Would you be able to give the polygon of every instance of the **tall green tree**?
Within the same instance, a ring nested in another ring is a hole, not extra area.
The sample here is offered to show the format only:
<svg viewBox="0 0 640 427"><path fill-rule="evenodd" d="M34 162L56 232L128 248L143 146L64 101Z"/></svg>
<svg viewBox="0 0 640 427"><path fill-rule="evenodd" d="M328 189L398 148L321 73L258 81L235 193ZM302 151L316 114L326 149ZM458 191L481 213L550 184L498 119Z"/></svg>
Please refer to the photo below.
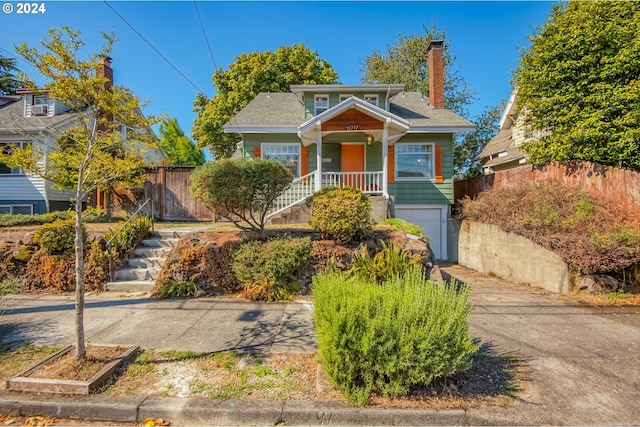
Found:
<svg viewBox="0 0 640 427"><path fill-rule="evenodd" d="M527 116L529 128L542 134L541 140L523 145L532 163L578 159L640 170L640 36L640 1L571 1L553 6L547 21L531 37L531 46L523 51L514 78L514 84L518 88L517 103Z"/></svg>
<svg viewBox="0 0 640 427"><path fill-rule="evenodd" d="M255 52L236 56L228 70L217 69L213 77L213 82L217 95L211 99L200 93L194 103L194 111L198 114L191 132L199 147L209 147L215 158L229 157L234 153L236 145L240 138L238 134L225 134L222 126L243 108L260 92L287 92L291 84L323 84L336 83L338 76L328 62L321 59L316 51L311 51L302 44L287 47L282 46L274 51Z"/></svg>
<svg viewBox="0 0 640 427"><path fill-rule="evenodd" d="M454 146L454 174L463 179L479 176L483 173L482 166L476 158L484 148L495 136L499 129L499 123L504 107L504 103L487 109L474 121L476 126L475 131L467 133L456 139Z"/></svg>
<svg viewBox="0 0 640 427"><path fill-rule="evenodd" d="M8 95L15 94L15 90L23 84L15 77L19 71L16 66L15 59L6 57L0 57L0 95Z"/></svg>
<svg viewBox="0 0 640 427"><path fill-rule="evenodd" d="M474 93L455 67L455 56L451 54L450 48L445 32L434 25L428 28L423 26L424 33L415 34L407 36L399 35L395 44L388 45L385 52L375 51L365 59L364 67L359 71L363 74L362 82L372 84L389 84L398 83L405 84L406 91L414 91L429 94L428 48L431 40L443 40L443 60L445 75L444 85L445 93L445 107L462 115L466 114L467 108L474 100Z"/></svg>
<svg viewBox="0 0 640 427"><path fill-rule="evenodd" d="M82 201L97 188L108 188L117 182L125 186L141 186L145 181L144 162L139 153L143 150L155 148L155 138L150 129L151 121L140 113L142 106L139 99L129 90L120 86L111 86L108 78L103 75L101 61L109 57L115 38L115 34L103 34L105 45L99 52L90 54L85 58L79 57L83 44L79 31L72 31L67 26L49 30L47 37L41 41L42 51L23 44L17 47L18 53L34 66L47 80L48 95L70 108L78 117L71 128L57 138L58 149L49 151L46 155L46 162L41 162L43 154L39 147L30 146L0 155L0 161L14 167L20 167L50 181L59 189L75 191L74 207L75 211L75 308L76 356L81 359L86 356L84 330L84 242L82 230ZM35 85L27 79L26 86L35 90ZM124 126L128 132L121 132Z"/></svg>
<svg viewBox="0 0 640 427"><path fill-rule="evenodd" d="M194 142L187 137L179 125L176 118L164 118L160 124L161 145L167 156L171 165L202 165L205 161L204 151L197 148Z"/></svg>

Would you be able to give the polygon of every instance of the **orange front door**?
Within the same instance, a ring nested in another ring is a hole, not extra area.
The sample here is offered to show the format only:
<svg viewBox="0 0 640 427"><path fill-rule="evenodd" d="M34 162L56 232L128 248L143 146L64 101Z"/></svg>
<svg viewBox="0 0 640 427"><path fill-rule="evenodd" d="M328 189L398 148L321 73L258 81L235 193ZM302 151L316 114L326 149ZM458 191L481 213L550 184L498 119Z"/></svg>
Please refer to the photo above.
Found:
<svg viewBox="0 0 640 427"><path fill-rule="evenodd" d="M365 148L364 144L341 144L341 172L346 173L343 177L342 185L343 185L364 190L364 178L363 174L348 174L348 172L364 172L365 168Z"/></svg>

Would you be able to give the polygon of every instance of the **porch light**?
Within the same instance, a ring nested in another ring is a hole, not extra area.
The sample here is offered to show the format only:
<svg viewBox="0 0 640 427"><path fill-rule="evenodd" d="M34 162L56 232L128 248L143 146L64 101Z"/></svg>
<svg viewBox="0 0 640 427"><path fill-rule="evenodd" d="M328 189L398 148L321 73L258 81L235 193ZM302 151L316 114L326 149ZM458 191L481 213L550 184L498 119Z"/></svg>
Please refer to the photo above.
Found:
<svg viewBox="0 0 640 427"><path fill-rule="evenodd" d="M374 139L372 135L368 135L367 140L367 145L371 145Z"/></svg>

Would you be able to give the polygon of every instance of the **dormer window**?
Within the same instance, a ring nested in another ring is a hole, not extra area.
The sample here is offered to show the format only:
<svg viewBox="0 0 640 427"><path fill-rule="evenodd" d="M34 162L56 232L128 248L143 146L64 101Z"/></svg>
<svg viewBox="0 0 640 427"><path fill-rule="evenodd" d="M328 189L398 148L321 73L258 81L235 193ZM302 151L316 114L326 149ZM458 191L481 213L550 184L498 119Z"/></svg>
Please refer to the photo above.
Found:
<svg viewBox="0 0 640 427"><path fill-rule="evenodd" d="M315 115L321 114L323 112L329 109L329 96L327 95L316 95L315 98Z"/></svg>
<svg viewBox="0 0 640 427"><path fill-rule="evenodd" d="M365 95L364 96L364 100L369 103L373 105L378 106L378 95L367 94Z"/></svg>
<svg viewBox="0 0 640 427"><path fill-rule="evenodd" d="M31 115L33 116L44 115L48 115L48 109L49 99L45 96L37 95L33 97L33 103L31 109Z"/></svg>

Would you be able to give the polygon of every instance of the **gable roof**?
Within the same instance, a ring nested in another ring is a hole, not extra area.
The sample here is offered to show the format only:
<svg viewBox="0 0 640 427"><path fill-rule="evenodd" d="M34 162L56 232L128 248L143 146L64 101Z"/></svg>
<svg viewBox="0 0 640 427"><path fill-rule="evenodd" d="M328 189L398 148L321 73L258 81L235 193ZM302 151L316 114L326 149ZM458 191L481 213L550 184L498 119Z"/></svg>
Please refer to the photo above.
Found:
<svg viewBox="0 0 640 427"><path fill-rule="evenodd" d="M299 126L305 125L310 119L305 117L305 107L303 102L295 93L259 93L251 102L224 125L225 133L297 133ZM417 132L449 132L470 131L474 129L475 125L452 111L445 109L437 109L430 105L428 99L418 92L400 92L391 97L389 101L389 111L376 107L386 114L409 123L408 133ZM326 92L330 87L333 91L344 92L361 92L374 89L369 85L300 85L306 89ZM338 104L323 113L342 107ZM376 85L386 89L388 85ZM318 120L316 116L310 120ZM300 87L293 86L297 91Z"/></svg>
<svg viewBox="0 0 640 427"><path fill-rule="evenodd" d="M0 105L0 133L9 133L16 134L34 132L45 130L50 130L80 119L80 114L69 112L60 113L53 116L40 116L24 117L23 101L21 103L21 97L16 97L13 101Z"/></svg>
<svg viewBox="0 0 640 427"><path fill-rule="evenodd" d="M396 115L355 96L351 97L335 106L307 120L298 127L298 135L304 143L316 143L316 124L326 122L350 110L355 110L363 114L388 125L390 139L394 140L402 136L409 130L410 122L402 117Z"/></svg>

